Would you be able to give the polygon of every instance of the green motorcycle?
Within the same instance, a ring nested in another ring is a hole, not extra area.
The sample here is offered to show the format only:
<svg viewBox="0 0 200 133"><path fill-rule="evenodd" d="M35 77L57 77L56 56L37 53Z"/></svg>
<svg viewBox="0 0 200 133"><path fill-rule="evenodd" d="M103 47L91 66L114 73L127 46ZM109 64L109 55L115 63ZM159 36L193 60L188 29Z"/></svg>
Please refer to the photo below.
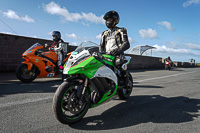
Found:
<svg viewBox="0 0 200 133"><path fill-rule="evenodd" d="M67 74L71 77L66 78L62 84L57 89L53 99L53 111L57 120L64 124L69 124L74 123L80 120L84 117L87 112L89 108L92 108L102 104L109 100L117 94L120 97L118 98L124 100L129 97L132 91L133 84L133 80L131 75L128 71L129 80L127 86L123 86L124 82L122 78L119 70L114 66L115 57L113 56L95 52L99 50L99 45L92 42L82 42L71 55L65 65L64 69L63 74ZM126 58L121 65L123 69L127 69L127 65L130 61L131 57L125 56Z"/></svg>

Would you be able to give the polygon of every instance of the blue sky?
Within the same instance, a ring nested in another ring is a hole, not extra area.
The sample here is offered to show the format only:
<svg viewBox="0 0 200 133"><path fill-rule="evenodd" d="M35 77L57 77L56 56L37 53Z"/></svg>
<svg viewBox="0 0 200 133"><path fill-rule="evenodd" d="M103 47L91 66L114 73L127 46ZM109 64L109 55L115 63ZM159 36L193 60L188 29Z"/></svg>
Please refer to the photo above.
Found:
<svg viewBox="0 0 200 133"><path fill-rule="evenodd" d="M153 56L162 57L164 58L170 56L175 61L183 61L188 62L189 59L194 58L196 62L200 62L200 0L123 0L103 0L99 1L89 0L60 0L56 1L48 0L0 0L0 33L15 34L23 36L34 37L45 39L51 39L50 33L55 30L59 30L61 32L63 40L70 43L72 45L77 45L84 41L88 40L100 44L100 36L103 31L107 29L102 18L105 13L110 10L114 10L118 12L120 16L120 21L118 25L120 27L126 27L128 32L129 40L131 43L131 48L140 45L148 45L156 47L153 51ZM12 31L9 27L13 29Z"/></svg>

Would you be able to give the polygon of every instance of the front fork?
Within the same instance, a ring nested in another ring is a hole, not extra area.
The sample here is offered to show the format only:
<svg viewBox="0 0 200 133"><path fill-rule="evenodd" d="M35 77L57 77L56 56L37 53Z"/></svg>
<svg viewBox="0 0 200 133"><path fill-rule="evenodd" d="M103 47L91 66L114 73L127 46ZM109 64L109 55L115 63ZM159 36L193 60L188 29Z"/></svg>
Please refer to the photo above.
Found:
<svg viewBox="0 0 200 133"><path fill-rule="evenodd" d="M82 79L81 81L80 79L79 84L77 91L77 96L79 99L79 101L81 101L85 92L86 88L88 84L88 78L86 77L84 84Z"/></svg>

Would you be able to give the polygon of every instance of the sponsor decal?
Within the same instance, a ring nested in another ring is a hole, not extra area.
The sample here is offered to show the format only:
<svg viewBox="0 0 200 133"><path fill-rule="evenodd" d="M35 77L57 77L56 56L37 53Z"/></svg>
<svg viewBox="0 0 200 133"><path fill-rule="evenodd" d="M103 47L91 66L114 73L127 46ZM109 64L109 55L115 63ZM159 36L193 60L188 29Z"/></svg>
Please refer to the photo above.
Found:
<svg viewBox="0 0 200 133"><path fill-rule="evenodd" d="M90 63L90 65L94 65L98 62L94 61Z"/></svg>
<svg viewBox="0 0 200 133"><path fill-rule="evenodd" d="M49 77L53 77L54 75L54 73L50 73L46 76Z"/></svg>
<svg viewBox="0 0 200 133"><path fill-rule="evenodd" d="M39 59L35 59L35 62L39 62Z"/></svg>
<svg viewBox="0 0 200 133"><path fill-rule="evenodd" d="M79 53L75 51L71 54L73 55L77 55Z"/></svg>
<svg viewBox="0 0 200 133"><path fill-rule="evenodd" d="M31 51L27 52L29 53L33 52Z"/></svg>

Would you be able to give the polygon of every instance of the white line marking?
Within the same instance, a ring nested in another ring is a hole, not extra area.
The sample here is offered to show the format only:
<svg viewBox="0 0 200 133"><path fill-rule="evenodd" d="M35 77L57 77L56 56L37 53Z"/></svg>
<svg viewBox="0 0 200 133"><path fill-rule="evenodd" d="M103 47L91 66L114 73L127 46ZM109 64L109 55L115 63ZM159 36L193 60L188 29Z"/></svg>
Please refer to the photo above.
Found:
<svg viewBox="0 0 200 133"><path fill-rule="evenodd" d="M153 80L166 78L173 77L185 74L194 73L198 71L193 71L191 72L181 73L177 74L164 76L152 78L142 80L134 81L135 82L143 82Z"/></svg>
<svg viewBox="0 0 200 133"><path fill-rule="evenodd" d="M27 99L20 101L11 102L2 104L0 104L0 108L12 106L20 105L30 103L39 102L40 101L52 99L54 97L43 97L45 98L31 99Z"/></svg>

